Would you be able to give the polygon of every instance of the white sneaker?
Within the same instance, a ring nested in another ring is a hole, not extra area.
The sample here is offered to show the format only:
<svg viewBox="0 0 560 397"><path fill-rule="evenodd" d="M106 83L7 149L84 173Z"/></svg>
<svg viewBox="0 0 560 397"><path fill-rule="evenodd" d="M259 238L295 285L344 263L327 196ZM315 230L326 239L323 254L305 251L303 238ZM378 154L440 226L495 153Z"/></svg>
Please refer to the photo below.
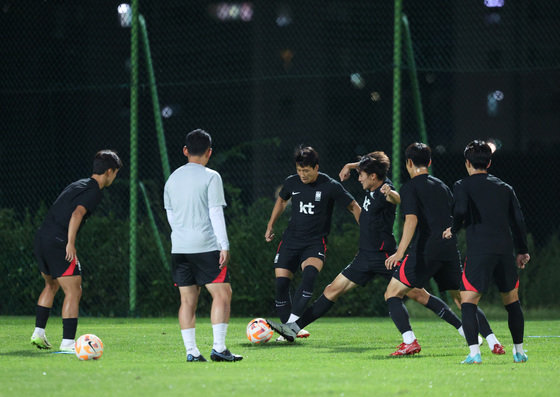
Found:
<svg viewBox="0 0 560 397"><path fill-rule="evenodd" d="M74 354L75 352L75 346L74 344L70 345L62 345L61 343L59 350L60 352L70 354Z"/></svg>
<svg viewBox="0 0 560 397"><path fill-rule="evenodd" d="M310 335L311 334L307 331L303 329L301 329L297 334L297 338L308 338Z"/></svg>
<svg viewBox="0 0 560 397"><path fill-rule="evenodd" d="M281 335L277 337L275 341L278 342L286 342L286 339Z"/></svg>
<svg viewBox="0 0 560 397"><path fill-rule="evenodd" d="M42 349L51 349L52 345L49 342L46 337L46 335L41 336L36 334L33 334L30 340L31 340L31 344L36 346L37 348Z"/></svg>

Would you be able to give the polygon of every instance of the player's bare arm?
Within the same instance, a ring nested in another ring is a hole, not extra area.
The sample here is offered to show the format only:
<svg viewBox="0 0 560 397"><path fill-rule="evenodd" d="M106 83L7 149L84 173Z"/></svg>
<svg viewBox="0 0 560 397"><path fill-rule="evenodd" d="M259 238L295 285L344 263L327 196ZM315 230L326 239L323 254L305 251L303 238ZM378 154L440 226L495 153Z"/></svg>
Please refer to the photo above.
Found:
<svg viewBox="0 0 560 397"><path fill-rule="evenodd" d="M353 214L356 221L359 225L359 220L361 212L361 208L358 203L354 200L347 206L347 209Z"/></svg>
<svg viewBox="0 0 560 397"><path fill-rule="evenodd" d="M343 181L348 180L351 174L351 170L356 169L358 168L359 162L355 162L351 163L348 163L344 165L339 174L340 181Z"/></svg>
<svg viewBox="0 0 560 397"><path fill-rule="evenodd" d="M267 242L271 242L274 238L274 231L273 229L274 225L283 212L284 212L287 205L288 201L278 197L274 207L271 214L264 237Z"/></svg>
<svg viewBox="0 0 560 397"><path fill-rule="evenodd" d="M416 215L411 214L407 214L405 217L402 236L397 251L392 255L386 259L385 264L387 269L392 269L397 266L402 259L414 235L415 230L418 223L418 219Z"/></svg>
<svg viewBox="0 0 560 397"><path fill-rule="evenodd" d="M400 204L401 200L400 199L400 194L396 191L392 189L389 185L385 183L381 188L380 190L382 194L384 194L386 201L396 205Z"/></svg>
<svg viewBox="0 0 560 397"><path fill-rule="evenodd" d="M76 257L76 250L75 245L77 233L80 226L83 218L87 212L86 208L81 205L78 205L72 214L69 223L67 236L68 240L66 247L66 254L65 259L70 262Z"/></svg>

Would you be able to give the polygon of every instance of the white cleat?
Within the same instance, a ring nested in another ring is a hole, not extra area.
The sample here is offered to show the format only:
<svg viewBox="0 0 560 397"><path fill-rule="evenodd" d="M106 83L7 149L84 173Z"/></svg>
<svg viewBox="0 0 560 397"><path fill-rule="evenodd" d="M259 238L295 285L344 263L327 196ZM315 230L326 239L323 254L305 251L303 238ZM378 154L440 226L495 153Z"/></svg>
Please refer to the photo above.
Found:
<svg viewBox="0 0 560 397"><path fill-rule="evenodd" d="M311 334L307 331L303 329L301 329L297 334L297 338L308 338L310 335Z"/></svg>

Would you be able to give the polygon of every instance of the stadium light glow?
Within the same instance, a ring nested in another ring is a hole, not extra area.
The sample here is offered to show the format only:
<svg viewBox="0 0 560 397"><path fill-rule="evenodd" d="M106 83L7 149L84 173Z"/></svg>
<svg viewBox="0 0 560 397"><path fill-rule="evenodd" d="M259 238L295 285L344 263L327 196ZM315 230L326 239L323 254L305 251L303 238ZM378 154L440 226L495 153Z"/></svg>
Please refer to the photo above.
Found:
<svg viewBox="0 0 560 397"><path fill-rule="evenodd" d="M352 84L355 88L361 89L364 88L365 84L365 81L363 77L362 77L360 73L352 73L350 76L350 80Z"/></svg>
<svg viewBox="0 0 560 397"><path fill-rule="evenodd" d="M210 15L214 17L223 22L230 21L240 20L244 22L248 22L252 20L253 15L254 11L253 4L249 2L240 3L236 3L222 2L223 3L214 4L210 5L209 9Z"/></svg>
<svg viewBox="0 0 560 397"><path fill-rule="evenodd" d="M130 5L130 4L123 3L118 6L117 9L119 16L120 23L121 27L125 28L129 28L131 26L132 22L132 9Z"/></svg>
<svg viewBox="0 0 560 397"><path fill-rule="evenodd" d="M505 3L505 0L484 0L484 5L489 8L499 8L504 7Z"/></svg>

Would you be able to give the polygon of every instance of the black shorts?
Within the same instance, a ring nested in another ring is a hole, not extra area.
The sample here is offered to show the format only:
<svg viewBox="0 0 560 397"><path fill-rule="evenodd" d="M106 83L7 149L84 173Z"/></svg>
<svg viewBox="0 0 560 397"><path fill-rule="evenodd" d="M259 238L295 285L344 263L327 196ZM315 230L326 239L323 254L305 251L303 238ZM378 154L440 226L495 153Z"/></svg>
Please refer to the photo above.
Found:
<svg viewBox="0 0 560 397"><path fill-rule="evenodd" d="M196 285L200 286L213 283L229 283L230 279L228 270L226 265L220 270L219 259L220 251L213 251L209 252L188 254L172 254L172 273L175 286L179 287Z"/></svg>
<svg viewBox="0 0 560 397"><path fill-rule="evenodd" d="M81 275L81 267L80 262L75 258L71 263L65 259L66 255L66 247L67 243L66 239L59 236L55 233L45 232L44 233L38 232L35 237L34 244L34 254L37 260L39 269L42 273L49 275L54 279L66 276L77 276Z"/></svg>
<svg viewBox="0 0 560 397"><path fill-rule="evenodd" d="M515 264L515 260L512 255L488 254L486 255L469 255L465 260L461 284L461 291L472 291L482 293L487 292L491 278L493 278L500 292L505 293L519 287L519 278Z"/></svg>
<svg viewBox="0 0 560 397"><path fill-rule="evenodd" d="M388 281L391 277L393 272L385 267L385 260L389 257L388 253L381 251L371 251L359 250L357 254L352 261L346 268L342 270L341 274L351 281L359 285L364 286L376 276L380 276L384 278Z"/></svg>
<svg viewBox="0 0 560 397"><path fill-rule="evenodd" d="M428 284L429 279L433 277L440 291L451 290L459 290L460 286L461 269L458 252L456 259L450 260L433 259L429 258L424 255L418 255L411 253L405 257L400 266L395 269L392 276L409 287L414 288L423 288Z"/></svg>
<svg viewBox="0 0 560 397"><path fill-rule="evenodd" d="M304 242L280 241L278 248L277 253L274 259L274 267L286 269L294 273L295 273L301 264L308 258L319 258L324 262L327 250L325 238L321 238L316 240L308 242Z"/></svg>

